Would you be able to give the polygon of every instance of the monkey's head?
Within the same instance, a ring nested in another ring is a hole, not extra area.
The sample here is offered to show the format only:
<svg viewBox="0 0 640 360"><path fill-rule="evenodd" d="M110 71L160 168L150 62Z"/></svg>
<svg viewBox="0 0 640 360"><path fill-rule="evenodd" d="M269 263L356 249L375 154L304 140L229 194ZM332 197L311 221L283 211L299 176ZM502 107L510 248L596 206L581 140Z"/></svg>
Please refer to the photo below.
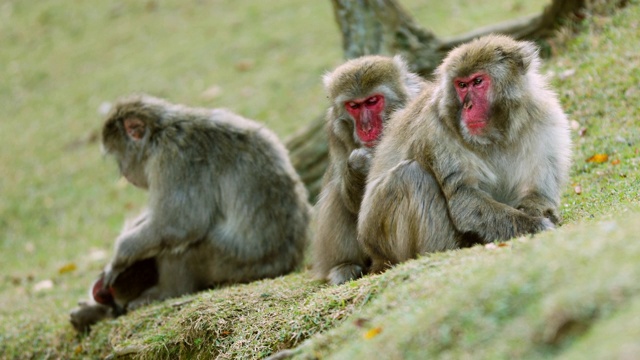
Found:
<svg viewBox="0 0 640 360"><path fill-rule="evenodd" d="M459 133L466 141L474 144L483 145L499 143L513 136L524 124L518 123L523 116L517 116L531 100L530 82L536 82L537 70L539 65L538 50L533 43L515 40L507 36L489 35L475 40L452 50L437 70L439 101L438 108L449 126Z"/></svg>
<svg viewBox="0 0 640 360"><path fill-rule="evenodd" d="M404 105L409 96L415 96L422 86L422 80L416 75L410 72L406 64L401 57L397 56L393 58L381 56L365 56L348 61L323 77L324 86L331 103L330 112L328 118L335 133L348 143L352 143L357 147L363 146L372 147L377 143L382 132L383 126L392 111Z"/></svg>
<svg viewBox="0 0 640 360"><path fill-rule="evenodd" d="M160 127L165 113L166 104L163 100L143 95L138 95L120 100L113 106L103 127L102 134L102 147L104 152L115 157L117 161L122 175L135 186L148 189L148 178L145 172L145 166L151 150L152 138Z"/></svg>

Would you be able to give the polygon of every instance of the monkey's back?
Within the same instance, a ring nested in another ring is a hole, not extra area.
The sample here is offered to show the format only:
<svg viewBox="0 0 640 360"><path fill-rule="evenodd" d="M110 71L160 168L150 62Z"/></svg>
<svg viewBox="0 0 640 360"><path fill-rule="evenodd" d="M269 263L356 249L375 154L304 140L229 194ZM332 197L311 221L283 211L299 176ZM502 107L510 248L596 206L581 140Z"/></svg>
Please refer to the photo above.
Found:
<svg viewBox="0 0 640 360"><path fill-rule="evenodd" d="M184 162L182 178L200 181L202 191L200 195L207 198L208 209L202 209L213 219L206 235L228 261L240 264L255 264L256 269L268 262L273 270L264 269L266 276L276 276L293 270L302 260L308 234L309 208L306 189L290 162L287 151L276 135L262 125L225 110L219 109L214 110L196 109L192 118L170 124L174 129L162 132L173 139L163 142L175 144L173 161ZM257 270L255 278L264 277L259 275Z"/></svg>

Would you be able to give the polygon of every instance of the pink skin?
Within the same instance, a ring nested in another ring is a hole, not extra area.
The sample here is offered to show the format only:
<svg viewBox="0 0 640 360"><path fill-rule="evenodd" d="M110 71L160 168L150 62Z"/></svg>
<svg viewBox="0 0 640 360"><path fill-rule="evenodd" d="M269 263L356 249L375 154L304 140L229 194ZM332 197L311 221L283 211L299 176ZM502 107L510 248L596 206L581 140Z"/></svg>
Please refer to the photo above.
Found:
<svg viewBox="0 0 640 360"><path fill-rule="evenodd" d="M144 136L145 126L144 122L136 118L128 118L124 120L124 125L126 133L134 140L140 140Z"/></svg>
<svg viewBox="0 0 640 360"><path fill-rule="evenodd" d="M488 74L480 72L467 77L454 79L453 83L460 101L463 105L461 119L471 135L481 135L488 122L490 104L488 98L488 91L491 85L491 79Z"/></svg>
<svg viewBox="0 0 640 360"><path fill-rule="evenodd" d="M94 284L92 290L92 294L95 301L100 304L105 305L112 305L114 302L114 295L113 297L114 290L111 286L107 289L104 287L102 275Z"/></svg>
<svg viewBox="0 0 640 360"><path fill-rule="evenodd" d="M383 129L383 124L381 115L385 107L385 99L383 95L379 94L375 94L366 98L356 99L345 102L345 108L355 121L356 127L356 132L359 138L366 147L374 147Z"/></svg>

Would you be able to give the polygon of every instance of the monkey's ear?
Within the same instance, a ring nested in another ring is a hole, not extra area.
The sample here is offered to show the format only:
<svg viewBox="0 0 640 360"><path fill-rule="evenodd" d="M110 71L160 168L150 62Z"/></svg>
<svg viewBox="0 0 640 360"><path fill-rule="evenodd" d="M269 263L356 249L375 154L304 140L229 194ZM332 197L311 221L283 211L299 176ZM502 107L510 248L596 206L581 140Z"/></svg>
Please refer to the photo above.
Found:
<svg viewBox="0 0 640 360"><path fill-rule="evenodd" d="M323 75L322 80L322 81L326 91L327 90L328 91L331 87L332 79L333 75L331 72L327 72Z"/></svg>
<svg viewBox="0 0 640 360"><path fill-rule="evenodd" d="M398 54L393 57L393 60L397 67L403 71L408 72L410 71L409 68L408 64L403 57L403 56Z"/></svg>
<svg viewBox="0 0 640 360"><path fill-rule="evenodd" d="M529 69L532 64L538 56L538 47L534 43L526 41L521 41L517 43L517 48L510 54L512 55L507 57L512 59L520 72L520 73L525 74Z"/></svg>
<svg viewBox="0 0 640 360"><path fill-rule="evenodd" d="M505 49L501 46L497 46L495 50L501 60L506 60L514 64L517 69L521 74L525 74L529 69L529 68L536 58L538 53L538 47L533 43L525 41L520 41L515 47Z"/></svg>
<svg viewBox="0 0 640 360"><path fill-rule="evenodd" d="M137 118L133 117L134 118L128 118L124 119L123 124L126 132L129 137L130 138L135 141L141 140L145 133L146 127L145 123L141 120Z"/></svg>
<svg viewBox="0 0 640 360"><path fill-rule="evenodd" d="M529 68L534 61L538 56L538 47L534 43L526 41L520 41L519 44L519 54L521 58L520 60L523 73L526 73Z"/></svg>

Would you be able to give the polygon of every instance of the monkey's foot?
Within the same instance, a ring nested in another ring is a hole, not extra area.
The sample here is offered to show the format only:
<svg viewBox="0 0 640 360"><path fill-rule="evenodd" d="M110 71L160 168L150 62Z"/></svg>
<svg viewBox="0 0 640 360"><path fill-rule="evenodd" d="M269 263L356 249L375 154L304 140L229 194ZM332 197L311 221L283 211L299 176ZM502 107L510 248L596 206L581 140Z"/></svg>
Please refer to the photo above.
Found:
<svg viewBox="0 0 640 360"><path fill-rule="evenodd" d="M79 306L70 312L69 320L73 327L79 332L85 332L89 331L91 326L101 320L108 317L112 317L112 311L110 307L99 304L93 304L86 302L79 302Z"/></svg>
<svg viewBox="0 0 640 360"><path fill-rule="evenodd" d="M547 218L543 218L542 223L543 231L550 230L552 230L556 228L555 225L552 220L551 220Z"/></svg>
<svg viewBox="0 0 640 360"><path fill-rule="evenodd" d="M332 268L327 278L329 282L333 285L339 285L344 283L348 281L354 280L360 278L364 273L363 267L359 265L347 263L348 264L341 264Z"/></svg>

